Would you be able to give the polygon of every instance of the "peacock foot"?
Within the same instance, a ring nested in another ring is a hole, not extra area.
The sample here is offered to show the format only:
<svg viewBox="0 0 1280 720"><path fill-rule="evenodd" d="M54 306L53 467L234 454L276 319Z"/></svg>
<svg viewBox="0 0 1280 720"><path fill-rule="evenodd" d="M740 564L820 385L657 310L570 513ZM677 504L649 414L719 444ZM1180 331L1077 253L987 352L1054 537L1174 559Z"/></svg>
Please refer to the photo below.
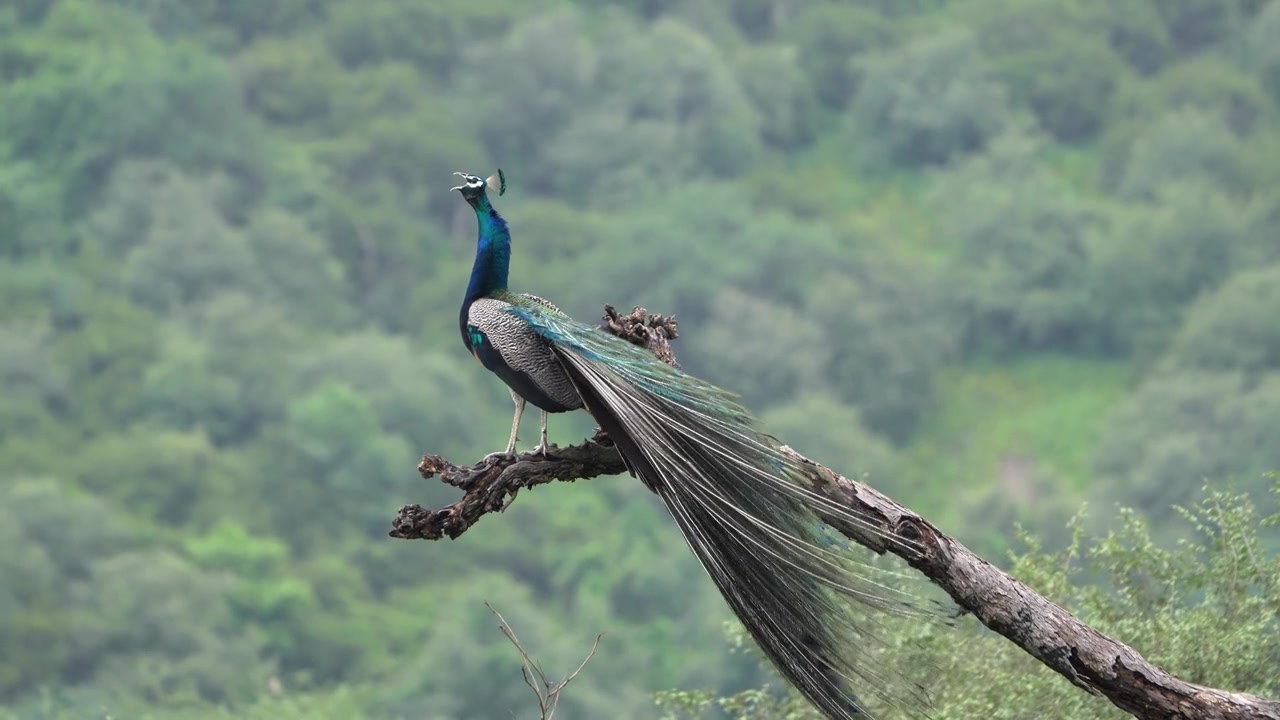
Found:
<svg viewBox="0 0 1280 720"><path fill-rule="evenodd" d="M551 448L555 446L546 442L545 442L541 442L531 450L529 454L536 456L540 456L544 458L548 458L552 456Z"/></svg>
<svg viewBox="0 0 1280 720"><path fill-rule="evenodd" d="M492 465L500 461L509 460L513 460L517 454L512 450L506 450L489 453L481 459L480 464Z"/></svg>

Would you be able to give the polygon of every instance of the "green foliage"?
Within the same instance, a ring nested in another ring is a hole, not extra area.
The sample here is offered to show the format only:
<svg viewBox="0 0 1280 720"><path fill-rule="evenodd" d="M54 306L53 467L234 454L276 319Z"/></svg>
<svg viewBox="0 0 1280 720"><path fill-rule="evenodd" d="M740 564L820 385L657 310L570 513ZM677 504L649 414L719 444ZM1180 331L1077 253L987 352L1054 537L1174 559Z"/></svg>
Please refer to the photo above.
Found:
<svg viewBox="0 0 1280 720"><path fill-rule="evenodd" d="M328 0L283 0L265 5L248 0L114 0L115 3L135 10L145 17L163 34L193 34L203 30L221 42L245 42L260 34L288 32L306 28L322 11Z"/></svg>
<svg viewBox="0 0 1280 720"><path fill-rule="evenodd" d="M13 153L8 145L0 140L0 257L18 257L46 252L65 252L70 240L68 230L60 221L61 205L61 187L54 177L43 173L33 163L12 157Z"/></svg>
<svg viewBox="0 0 1280 720"><path fill-rule="evenodd" d="M60 321L63 331L59 336L57 366L68 373L75 389L78 402L87 406L73 414L74 422L85 428L100 427L114 420L126 420L136 414L138 397L145 368L155 357L157 341L156 319L121 296L107 293L82 293L70 300Z"/></svg>
<svg viewBox="0 0 1280 720"><path fill-rule="evenodd" d="M770 433L783 438L793 438L792 447L808 457L822 458L822 462L854 477L869 476L869 481L879 487L889 488L896 485L894 455L890 445L881 438L863 428L863 422L859 412L829 396L812 392L798 397L790 403L772 408L760 418L760 422Z"/></svg>
<svg viewBox="0 0 1280 720"><path fill-rule="evenodd" d="M283 39L265 38L252 45L239 55L238 68L244 88L245 105L269 123L288 125L315 126L330 113L335 102L332 78L342 72L338 63L319 39Z"/></svg>
<svg viewBox="0 0 1280 720"><path fill-rule="evenodd" d="M27 541L22 532L23 527L8 507L0 511L0 540L7 549L0 561L0 569L6 580L0 592L0 660L0 698L8 698L19 694L56 673L65 662L68 654L68 616L59 606L59 572L43 547Z"/></svg>
<svg viewBox="0 0 1280 720"><path fill-rule="evenodd" d="M163 313L206 301L225 289L255 292L261 285L250 248L242 234L230 227L203 195L202 191L175 178L160 195L156 207L164 213L150 219L148 230L125 256L123 282L131 297L143 307Z"/></svg>
<svg viewBox="0 0 1280 720"><path fill-rule="evenodd" d="M1119 4L1101 0L1085 0L1074 5L1080 23L1100 36L1106 38L1113 51L1137 71L1145 75L1155 72L1174 57L1173 42L1165 25L1161 20L1156 3L1149 0Z"/></svg>
<svg viewBox="0 0 1280 720"><path fill-rule="evenodd" d="M443 6L418 3L411 0L381 0L371 3L332 3L323 32L334 55L350 66L356 66L401 61L412 63L426 73L444 77L455 70L463 58L463 50L477 35L490 36L507 30L528 12L527 6L518 0L478 3L454 3Z"/></svg>
<svg viewBox="0 0 1280 720"><path fill-rule="evenodd" d="M102 435L84 447L84 458L74 464L71 473L79 486L99 496L114 500L138 515L176 526L199 526L211 522L217 507L225 505L227 492L234 487L236 474L244 470L234 457L218 452L207 436L199 432L182 432L138 425L121 432Z"/></svg>
<svg viewBox="0 0 1280 720"><path fill-rule="evenodd" d="M1128 85L1117 110L1143 120L1149 120L1153 111L1164 112L1171 110L1195 110L1218 118L1237 135L1247 135L1253 132L1269 113L1268 99L1257 77L1244 73L1217 55L1203 55L1171 67L1148 83L1133 83Z"/></svg>
<svg viewBox="0 0 1280 720"><path fill-rule="evenodd" d="M262 659L258 640L237 626L225 597L234 580L201 573L181 558L165 550L140 550L116 555L96 563L84 586L72 588L72 598L79 612L72 652L74 665L91 656L100 659L94 681L109 692L138 696L159 704L200 698L217 703L242 701L252 696L256 688L270 673L269 665Z"/></svg>
<svg viewBox="0 0 1280 720"><path fill-rule="evenodd" d="M1188 110L1167 115L1137 138L1130 153L1119 190L1121 196L1135 200L1150 200L1160 187L1178 181L1202 180L1228 192L1241 190L1249 184L1243 168L1241 145L1222 123L1195 111Z"/></svg>
<svg viewBox="0 0 1280 720"><path fill-rule="evenodd" d="M1161 514L1163 503L1186 496L1202 478L1236 476L1245 487L1257 487L1261 472L1280 464L1280 454L1276 453L1280 415L1280 343L1273 320L1280 303L1275 291L1277 272L1275 267L1237 273L1215 293L1204 296L1189 309L1183 330L1175 338L1157 373L1144 383L1111 421L1112 431L1100 449L1099 470L1125 476L1132 484L1125 496L1148 500L1150 512Z"/></svg>
<svg viewBox="0 0 1280 720"><path fill-rule="evenodd" d="M1172 345L1166 359L1169 366L1182 370L1228 371L1237 370L1252 376L1280 371L1280 326L1274 321L1280 311L1280 266L1243 271L1236 274L1216 292L1197 302L1189 312L1183 329Z"/></svg>
<svg viewBox="0 0 1280 720"><path fill-rule="evenodd" d="M979 40L996 74L1010 89L1013 100L1026 104L1035 115L1041 127L1063 142L1074 142L1091 136L1106 119L1113 94L1124 79L1125 67L1106 38L1087 22L1078 4L1037 0L1022 2L998 0L972 9L978 16Z"/></svg>
<svg viewBox="0 0 1280 720"><path fill-rule="evenodd" d="M1154 517L1167 520L1171 503L1186 501L1204 478L1232 478L1255 490L1260 485L1261 473L1278 464L1277 443L1280 439L1280 374L1272 372L1256 378L1239 371L1169 371L1154 374L1107 420L1107 431L1098 449L1097 467L1100 478L1098 492L1109 498L1121 497L1139 502ZM1166 526L1167 533L1177 531Z"/></svg>
<svg viewBox="0 0 1280 720"><path fill-rule="evenodd" d="M1105 322L1108 327L1106 344L1123 352L1133 352L1148 361L1162 350L1183 321L1181 310L1203 292L1216 286L1234 270L1244 267L1251 257L1257 219L1255 206L1232 199L1204 181L1184 182L1170 181L1157 189L1157 202L1118 209L1107 232L1095 236L1091 246L1094 261L1088 281L1096 297L1112 310Z"/></svg>
<svg viewBox="0 0 1280 720"><path fill-rule="evenodd" d="M15 322L0 325L0 381L6 400L3 406L3 426L6 437L12 434L32 436L43 431L47 433L54 421L50 413L66 406L69 400L69 379L64 369L55 364L52 331L47 323L24 323Z"/></svg>
<svg viewBox="0 0 1280 720"><path fill-rule="evenodd" d="M933 406L934 375L955 358L959 336L952 314L944 303L940 274L930 266L904 264L890 257L869 257L850 273L828 273L817 277L823 292L810 297L806 315L819 326L829 350L822 370L830 380L833 388L845 402L857 407L869 426L897 442L904 442L913 435L918 422Z"/></svg>
<svg viewBox="0 0 1280 720"><path fill-rule="evenodd" d="M1275 42L1275 38L1280 35L1280 4L1273 0L1263 6L1252 23L1247 35L1248 40L1247 51L1249 64L1255 68L1265 86L1270 92L1273 98L1280 100L1280 47Z"/></svg>
<svg viewBox="0 0 1280 720"><path fill-rule="evenodd" d="M261 170L257 147L261 141L252 120L237 101L232 76L225 62L186 43L167 43L155 36L137 16L107 4L82 2L58 2L35 33L22 35L14 64L21 68L6 80L0 98L5 109L0 128L11 145L26 149L45 171L53 171L63 178L67 201L73 209L86 207L95 186L118 160L134 155L166 157L183 166L223 169L250 178Z"/></svg>
<svg viewBox="0 0 1280 720"><path fill-rule="evenodd" d="M538 176L546 186L545 172L533 173L532 168L541 167L539 150L554 139L556 131L571 121L574 108L586 98L595 59L595 46L584 36L578 13L565 8L520 23L498 41L466 49L466 61L459 71L459 85L468 115L473 119L469 125L509 170L530 169L518 174L529 178L531 190L539 189Z"/></svg>
<svg viewBox="0 0 1280 720"><path fill-rule="evenodd" d="M883 50L890 46L896 35L895 25L877 12L845 3L813 3L808 6L790 26L788 39L796 49L799 62L812 83L819 99L829 107L842 110L857 93L864 73L861 63L867 54Z"/></svg>
<svg viewBox="0 0 1280 720"><path fill-rule="evenodd" d="M290 551L279 539L254 537L234 521L223 519L213 526L207 535L189 538L185 544L185 550L195 563L209 571L230 573L240 580L228 600L238 622L263 628L267 634L266 643L274 655L291 659L298 650L299 637L307 634L302 625L309 613L314 613L318 604L311 585L287 574Z"/></svg>
<svg viewBox="0 0 1280 720"><path fill-rule="evenodd" d="M806 389L830 361L830 346L825 342L822 327L796 310L775 305L729 287L713 299L707 330L693 339L691 350L741 379L738 390L751 405L758 406L771 397L788 397ZM769 328L769 332L743 336L737 329L756 324ZM717 351L728 346L741 348L741 352L725 357Z"/></svg>
<svg viewBox="0 0 1280 720"><path fill-rule="evenodd" d="M337 490L363 495L369 493L369 487L383 485L396 475L396 466L412 456L412 452L402 437L382 432L371 404L350 387L330 381L310 393L291 402L286 406L283 430L286 443L301 475L313 478Z"/></svg>
<svg viewBox="0 0 1280 720"><path fill-rule="evenodd" d="M251 630L233 622L224 592L236 582L230 577L203 573L170 551L142 545L125 527L127 521L96 500L79 497L50 482L16 484L6 489L4 506L11 516L5 526L18 531L11 547L15 549L14 590L47 609L39 613L20 612L10 617L5 631L36 639L41 632L51 633L42 644L10 646L20 654L4 660L2 678L15 679L9 665L45 669L46 675L25 678L27 682L42 682L57 674L74 683L90 681L105 695L120 698L144 698L156 704L204 699L225 702L248 698L255 678L265 678L269 670ZM35 571L62 578L56 585L41 584Z"/></svg>
<svg viewBox="0 0 1280 720"><path fill-rule="evenodd" d="M587 81L582 98L592 100L590 107L567 118L565 129L548 144L543 164L554 189L571 197L592 197L594 202L605 203L642 192L646 187L670 185L697 176L730 176L747 169L756 155L760 119L725 57L706 38L679 21L663 19L646 28L637 28L630 20L609 25L596 51L594 75Z"/></svg>
<svg viewBox="0 0 1280 720"><path fill-rule="evenodd" d="M1098 223L1097 213L1089 201L1071 192L1062 180L1046 170L1038 157L1044 147L1032 138L1012 134L996 141L988 152L955 165L939 175L933 203L944 220L939 238L951 247L955 277L964 278L951 297L964 304L963 311L968 321L964 340L968 350L980 354L1009 347L1056 351L1089 347L1092 316L1085 281L1089 265L1088 242Z"/></svg>
<svg viewBox="0 0 1280 720"><path fill-rule="evenodd" d="M889 162L909 166L940 164L957 156L981 149L990 138L1010 124L1010 114L1006 106L1006 91L988 69L972 34L964 31L947 31L912 41L899 49L870 57L865 62L865 80L852 110L864 142L883 148Z"/></svg>
<svg viewBox="0 0 1280 720"><path fill-rule="evenodd" d="M988 557L1009 548L1008 524L1017 518L1035 527L1046 545L1057 545L1063 540L1053 523L1073 510L1074 498L1096 484L1092 453L1109 429L1102 421L1126 398L1130 369L1122 363L1087 361L1061 356L1038 358L1014 364L945 371L938 381L937 410L927 415L918 434L899 462L899 482L908 487L931 487L931 478L946 477L948 482L918 495L912 506L944 527L965 527L964 518L981 514L983 523L971 531L971 545ZM974 489L958 496L955 487Z"/></svg>
<svg viewBox="0 0 1280 720"><path fill-rule="evenodd" d="M1234 479L1262 505L1260 472L1280 466L1280 344L1276 328L1280 213L1280 2L1252 0L856 0L655 0L425 3L414 0L18 0L0 10L0 548L0 718L486 717L528 713L517 659L481 602L491 599L551 670L574 666L600 630L606 640L556 717L657 717L649 694L659 687L707 687L685 698L694 705L773 681L749 652L725 653L716 640L727 611L650 493L625 477L537 491L456 542L426 546L387 540L387 519L401 503L447 504L457 491L415 477L422 451L464 462L496 448L509 422L508 393L457 346L456 310L474 251L474 219L448 188L450 171L504 169L513 182L501 206L514 231L513 283L590 320L605 302L678 315L684 339L675 348L687 369L739 394L779 439L848 475L864 475L976 547L1004 551L1015 521L1032 524L1048 552L1015 559L1020 572L1195 680L1265 692L1275 648L1240 645L1272 618L1223 584L1216 544L1199 570L1145 542L1195 531L1170 505L1190 500L1204 479ZM936 666L946 717L1025 715L1032 697L1088 718L1107 710L992 638L900 630L898 661ZM1128 579L1091 593L1092 576L1062 575L1065 517L1087 496L1135 507L1152 522L1094 553L1103 573L1126 558L1175 570L1160 607L1126 596ZM720 715L804 717L784 696L741 694ZM566 445L593 431L589 417L555 416L551 439ZM520 438L526 447L538 420L530 412Z"/></svg>
<svg viewBox="0 0 1280 720"><path fill-rule="evenodd" d="M1256 0L1230 0L1222 3L1212 0L1155 0L1155 5L1173 40L1184 52L1198 50L1223 39L1236 28L1250 6L1256 4Z"/></svg>
<svg viewBox="0 0 1280 720"><path fill-rule="evenodd" d="M267 210L253 216L247 231L247 241L265 285L261 294L266 301L286 309L290 316L302 324L317 327L346 325L351 315L348 302L349 292L343 267L328 251L323 240L312 232L300 218L280 210Z"/></svg>
<svg viewBox="0 0 1280 720"><path fill-rule="evenodd" d="M817 99L793 48L765 47L748 51L739 61L736 72L742 77L744 90L760 116L760 138L770 145L784 150L798 148L812 140L817 122Z"/></svg>

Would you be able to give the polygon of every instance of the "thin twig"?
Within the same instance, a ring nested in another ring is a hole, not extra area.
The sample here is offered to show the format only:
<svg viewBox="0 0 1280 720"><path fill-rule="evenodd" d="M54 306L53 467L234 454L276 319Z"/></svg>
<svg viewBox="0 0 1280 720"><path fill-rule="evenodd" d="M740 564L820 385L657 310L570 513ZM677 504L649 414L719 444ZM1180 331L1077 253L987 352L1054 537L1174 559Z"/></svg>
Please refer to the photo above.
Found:
<svg viewBox="0 0 1280 720"><path fill-rule="evenodd" d="M577 668L568 676L557 682L551 682L536 661L531 658L504 617L486 600L485 605L500 621L499 628L518 651L522 659L521 669L524 680L536 696L540 713L539 720L552 720L562 693L567 686L579 675L596 653L603 633L597 635L590 651ZM533 678L535 674L543 687L539 689L534 683Z"/></svg>
<svg viewBox="0 0 1280 720"><path fill-rule="evenodd" d="M562 681L562 685L566 685L578 676L595 654L599 646L600 641L604 633L598 633L594 640L592 649L576 669Z"/></svg>

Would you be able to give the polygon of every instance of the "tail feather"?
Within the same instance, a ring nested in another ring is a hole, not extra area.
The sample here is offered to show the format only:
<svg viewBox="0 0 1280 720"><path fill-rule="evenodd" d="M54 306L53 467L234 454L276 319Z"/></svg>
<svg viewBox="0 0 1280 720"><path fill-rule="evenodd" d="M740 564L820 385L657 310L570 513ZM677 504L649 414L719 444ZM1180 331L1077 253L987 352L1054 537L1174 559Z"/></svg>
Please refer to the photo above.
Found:
<svg viewBox="0 0 1280 720"><path fill-rule="evenodd" d="M910 596L877 581L868 567L859 571L832 541L818 518L832 516L874 531L867 523L805 485L802 467L774 441L753 428L750 416L733 395L653 359L646 351L561 315L526 306L514 310L550 341L589 411L616 444L630 471L662 499L688 544L729 605L766 656L782 675L831 720L865 717L851 686L861 682L893 704L922 707L921 697L893 692L898 683L867 666L861 645L877 642L865 623L854 619L851 603L891 612L911 612Z"/></svg>

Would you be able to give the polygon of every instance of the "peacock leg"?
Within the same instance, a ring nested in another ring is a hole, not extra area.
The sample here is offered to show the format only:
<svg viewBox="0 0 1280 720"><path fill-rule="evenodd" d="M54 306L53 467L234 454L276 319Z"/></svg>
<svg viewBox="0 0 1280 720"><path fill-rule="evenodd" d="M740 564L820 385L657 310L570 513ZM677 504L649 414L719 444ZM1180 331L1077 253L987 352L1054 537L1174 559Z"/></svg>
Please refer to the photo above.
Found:
<svg viewBox="0 0 1280 720"><path fill-rule="evenodd" d="M514 457L519 426L525 408L526 400L511 390L511 395L513 399L515 407L513 421L509 441L505 450L488 454L482 460L487 462L492 459L502 459Z"/></svg>
<svg viewBox="0 0 1280 720"><path fill-rule="evenodd" d="M545 457L547 456L549 446L548 439L548 412L542 410L541 415L540 443L531 451L535 455L539 454Z"/></svg>

